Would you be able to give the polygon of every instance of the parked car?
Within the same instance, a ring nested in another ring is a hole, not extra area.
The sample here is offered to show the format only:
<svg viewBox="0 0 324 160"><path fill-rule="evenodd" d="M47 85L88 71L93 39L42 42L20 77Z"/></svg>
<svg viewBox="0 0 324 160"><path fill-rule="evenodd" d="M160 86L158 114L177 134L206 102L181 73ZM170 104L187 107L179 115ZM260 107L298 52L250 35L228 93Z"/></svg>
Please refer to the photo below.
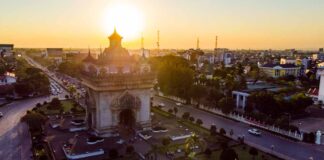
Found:
<svg viewBox="0 0 324 160"><path fill-rule="evenodd" d="M261 136L261 132L257 129L254 128L250 129L249 128L248 132L253 135L257 136Z"/></svg>
<svg viewBox="0 0 324 160"><path fill-rule="evenodd" d="M3 116L3 113L1 111L0 113L0 118L4 117Z"/></svg>
<svg viewBox="0 0 324 160"><path fill-rule="evenodd" d="M176 103L177 106L181 106L182 104L178 102L179 103Z"/></svg>
<svg viewBox="0 0 324 160"><path fill-rule="evenodd" d="M166 105L164 103L160 103L159 105L160 107L164 107Z"/></svg>

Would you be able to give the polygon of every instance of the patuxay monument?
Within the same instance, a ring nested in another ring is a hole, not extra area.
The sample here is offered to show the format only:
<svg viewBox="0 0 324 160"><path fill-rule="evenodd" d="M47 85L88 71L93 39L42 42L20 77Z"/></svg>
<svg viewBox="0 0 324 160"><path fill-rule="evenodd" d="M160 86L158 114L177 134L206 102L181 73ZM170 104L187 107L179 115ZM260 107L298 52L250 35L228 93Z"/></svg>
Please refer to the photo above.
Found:
<svg viewBox="0 0 324 160"><path fill-rule="evenodd" d="M121 127L134 129L141 128L149 128L151 124L150 111L150 104L154 79L155 77L146 61L145 56L135 59L126 49L122 47L122 37L117 33L115 28L113 34L109 38L110 44L96 59L89 54L83 61L82 83L87 87L86 103L87 105L87 119L89 128L95 131L98 135L109 136Z"/></svg>

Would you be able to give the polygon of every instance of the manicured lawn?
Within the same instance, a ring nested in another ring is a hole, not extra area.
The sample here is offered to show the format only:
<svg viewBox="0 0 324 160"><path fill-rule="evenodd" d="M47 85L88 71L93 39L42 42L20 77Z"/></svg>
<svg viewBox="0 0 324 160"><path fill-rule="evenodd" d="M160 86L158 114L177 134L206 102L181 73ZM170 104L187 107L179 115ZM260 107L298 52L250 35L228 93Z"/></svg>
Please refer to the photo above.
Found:
<svg viewBox="0 0 324 160"><path fill-rule="evenodd" d="M169 113L155 107L152 107L151 110L153 112L161 115L165 117L170 117L173 115Z"/></svg>
<svg viewBox="0 0 324 160"><path fill-rule="evenodd" d="M48 104L44 104L46 105L43 105L39 108L36 110L41 111L42 111L47 115L59 114L60 112L60 110L59 109L55 110L53 110L46 108L50 105ZM63 112L70 112L73 107L74 102L70 100L63 100L65 101L61 101L62 106L63 110ZM79 106L77 107L77 111L83 111L84 109Z"/></svg>
<svg viewBox="0 0 324 160"><path fill-rule="evenodd" d="M242 145L232 148L236 151L236 152L238 155L240 160L252 160L253 158L249 153L249 149L250 149L247 145L245 150L244 150ZM204 155L202 154L198 156L198 159L201 160L208 160L212 159L215 160L219 159L220 155L222 151L223 150L218 150L213 152L210 158L208 158ZM262 155L264 155L265 156L267 160L281 160L279 159L271 156L263 152L259 151L258 150L258 154L255 158L255 160L262 160Z"/></svg>
<svg viewBox="0 0 324 160"><path fill-rule="evenodd" d="M210 133L209 129L203 127L193 122L186 120L181 119L177 120L177 122L182 125L192 130L197 133L197 134L208 138L210 134ZM244 150L242 145L241 145L233 147L238 155L240 160L251 160L254 158L249 154L249 150L250 148L248 145ZM203 153L200 153L197 157L197 159L202 160L218 160L222 151L223 150L218 150L213 152L210 158L206 157ZM172 117L173 115L165 111L152 107L151 111L161 116L168 118ZM262 156L264 155L265 156L267 160L279 160L279 159L268 154L260 151L258 151L258 156L255 157L255 160L262 160ZM179 148L183 150L184 146L184 144L172 144L168 146L168 150L171 151L175 151ZM215 142L217 143L221 143L219 142L228 138L219 135L217 136L212 138L217 141ZM176 159L179 160L184 159L180 157Z"/></svg>
<svg viewBox="0 0 324 160"><path fill-rule="evenodd" d="M196 133L204 135L209 135L210 133L211 132L207 129L192 122L185 120L178 120L179 123L195 131Z"/></svg>

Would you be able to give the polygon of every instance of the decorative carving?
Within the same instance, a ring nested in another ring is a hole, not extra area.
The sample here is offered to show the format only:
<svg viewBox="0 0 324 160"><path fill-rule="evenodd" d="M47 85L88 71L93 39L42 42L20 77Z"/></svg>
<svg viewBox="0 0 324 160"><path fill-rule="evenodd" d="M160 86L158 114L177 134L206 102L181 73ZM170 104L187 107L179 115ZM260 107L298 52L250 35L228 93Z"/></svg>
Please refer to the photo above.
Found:
<svg viewBox="0 0 324 160"><path fill-rule="evenodd" d="M130 94L131 93L125 92L120 96L116 98L113 100L111 105L111 109L116 111L117 110L130 109L134 110L138 110L140 108L141 104L141 102L139 98Z"/></svg>

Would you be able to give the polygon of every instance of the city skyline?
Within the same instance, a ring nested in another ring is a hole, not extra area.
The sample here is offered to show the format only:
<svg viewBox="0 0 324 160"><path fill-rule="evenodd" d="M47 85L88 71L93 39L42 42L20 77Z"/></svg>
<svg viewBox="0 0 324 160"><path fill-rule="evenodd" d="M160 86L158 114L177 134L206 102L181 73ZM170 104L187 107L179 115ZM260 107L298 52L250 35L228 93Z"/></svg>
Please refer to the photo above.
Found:
<svg viewBox="0 0 324 160"><path fill-rule="evenodd" d="M219 37L218 48L243 49L284 49L291 48L316 50L323 47L324 41L324 24L321 20L324 14L324 2L317 0L308 1L304 0L289 0L281 1L277 0L263 2L252 0L242 2L237 0L223 1L213 1L209 0L199 1L186 1L178 0L176 4L169 1L147 1L143 0L133 1L110 1L96 0L91 3L84 1L64 1L60 0L56 1L16 0L12 1L4 1L1 8L4 14L0 15L1 22L0 39L1 43L13 43L17 47L45 48L50 47L77 48L93 48L106 47L108 43L107 36L112 33L114 25L124 38L124 47L131 49L137 49L141 47L141 34L143 32L145 48L156 48L157 30L160 30L160 48L171 48L178 49L195 48L198 36L201 49L213 49L215 42L215 36ZM126 17L126 22L114 17ZM109 12L115 10L119 12Z"/></svg>

